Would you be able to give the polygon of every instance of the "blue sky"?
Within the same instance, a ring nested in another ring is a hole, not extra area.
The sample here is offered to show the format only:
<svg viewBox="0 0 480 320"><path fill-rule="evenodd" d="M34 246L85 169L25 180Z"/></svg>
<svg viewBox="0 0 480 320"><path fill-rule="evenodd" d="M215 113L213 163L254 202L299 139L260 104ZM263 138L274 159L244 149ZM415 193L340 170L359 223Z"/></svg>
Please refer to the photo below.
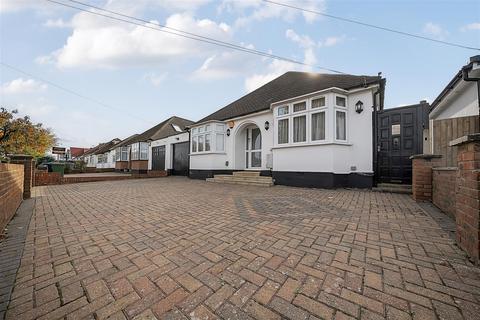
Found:
<svg viewBox="0 0 480 320"><path fill-rule="evenodd" d="M242 53L91 15L40 0L0 0L0 51L2 61L108 105L103 106L60 90L39 80L0 66L0 104L10 109L15 108L52 128L65 146L90 146L116 137L123 138L146 129L172 115L198 120L288 70L324 71ZM275 6L258 0L217 1L203 0L115 0L103 1L81 0L88 3L188 31L306 62L354 74L376 75L380 70L387 80L386 107L415 103L422 99L433 100L468 59L479 52L432 43ZM346 1L278 0L319 11L447 41L480 47L480 1Z"/></svg>

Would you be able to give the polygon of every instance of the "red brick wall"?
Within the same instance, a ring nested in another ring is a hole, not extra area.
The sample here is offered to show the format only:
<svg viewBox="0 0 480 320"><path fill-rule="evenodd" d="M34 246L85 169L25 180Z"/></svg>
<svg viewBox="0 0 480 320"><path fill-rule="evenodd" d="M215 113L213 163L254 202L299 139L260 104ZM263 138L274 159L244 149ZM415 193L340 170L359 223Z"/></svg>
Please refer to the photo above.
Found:
<svg viewBox="0 0 480 320"><path fill-rule="evenodd" d="M3 230L15 213L23 199L24 183L24 166L19 164L12 164L0 163L0 234L3 233Z"/></svg>
<svg viewBox="0 0 480 320"><path fill-rule="evenodd" d="M457 154L458 166L457 178L456 211L456 238L459 245L476 263L480 262L480 206L480 141L474 141L472 142L467 142L458 146Z"/></svg>
<svg viewBox="0 0 480 320"><path fill-rule="evenodd" d="M456 184L457 168L433 168L432 175L432 200L433 204L453 218L455 218L456 206Z"/></svg>
<svg viewBox="0 0 480 320"><path fill-rule="evenodd" d="M150 177L164 177L168 176L168 174L166 170L156 171L148 170L147 175Z"/></svg>
<svg viewBox="0 0 480 320"><path fill-rule="evenodd" d="M60 173L56 172L49 172L45 171L41 170L43 171L35 171L35 186L54 185L61 184L62 177Z"/></svg>
<svg viewBox="0 0 480 320"><path fill-rule="evenodd" d="M436 166L439 161L439 157L430 157L427 155L421 155L420 157L414 156L412 160L412 195L414 200L419 201L431 201L432 197L432 167Z"/></svg>
<svg viewBox="0 0 480 320"><path fill-rule="evenodd" d="M115 170L122 170L129 169L129 162L127 161L116 161L115 164Z"/></svg>
<svg viewBox="0 0 480 320"><path fill-rule="evenodd" d="M131 163L131 170L148 170L148 160L132 160Z"/></svg>

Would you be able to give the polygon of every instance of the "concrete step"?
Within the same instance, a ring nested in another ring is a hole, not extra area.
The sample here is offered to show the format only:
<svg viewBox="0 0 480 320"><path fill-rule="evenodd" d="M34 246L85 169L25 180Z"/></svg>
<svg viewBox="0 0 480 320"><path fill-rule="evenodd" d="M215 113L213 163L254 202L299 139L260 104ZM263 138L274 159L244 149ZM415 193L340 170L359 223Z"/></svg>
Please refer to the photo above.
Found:
<svg viewBox="0 0 480 320"><path fill-rule="evenodd" d="M258 171L234 171L233 174L235 176L260 176L260 172Z"/></svg>
<svg viewBox="0 0 480 320"><path fill-rule="evenodd" d="M411 194L412 192L412 186L410 185L401 184L383 183L379 183L376 188L372 188L372 191L381 192L397 193L402 194Z"/></svg>
<svg viewBox="0 0 480 320"><path fill-rule="evenodd" d="M214 175L214 178L209 178L205 181L210 182L220 183L237 184L245 185L266 186L272 186L274 185L272 177L264 176L260 176L258 172L250 172L236 172L232 175Z"/></svg>

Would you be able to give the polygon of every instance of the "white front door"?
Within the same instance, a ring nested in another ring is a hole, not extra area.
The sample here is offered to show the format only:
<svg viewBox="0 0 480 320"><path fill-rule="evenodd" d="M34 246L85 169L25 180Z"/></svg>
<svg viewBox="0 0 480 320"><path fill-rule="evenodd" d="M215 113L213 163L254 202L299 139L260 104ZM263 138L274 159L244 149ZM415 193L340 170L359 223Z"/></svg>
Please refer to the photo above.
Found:
<svg viewBox="0 0 480 320"><path fill-rule="evenodd" d="M258 169L262 167L261 158L262 160L261 151L262 144L261 137L261 132L259 128L247 128L246 141L246 169Z"/></svg>

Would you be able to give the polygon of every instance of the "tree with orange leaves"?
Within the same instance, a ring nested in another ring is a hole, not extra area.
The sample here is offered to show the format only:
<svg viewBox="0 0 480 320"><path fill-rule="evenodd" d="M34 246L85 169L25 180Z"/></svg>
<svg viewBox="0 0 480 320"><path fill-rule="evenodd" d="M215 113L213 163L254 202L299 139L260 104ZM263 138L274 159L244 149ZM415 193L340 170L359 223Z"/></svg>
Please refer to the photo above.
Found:
<svg viewBox="0 0 480 320"><path fill-rule="evenodd" d="M8 154L25 154L37 157L43 156L56 142L56 138L50 129L46 128L45 129L41 123L33 123L28 116L22 117L17 117L18 111L14 110L10 111L5 108L0 108L0 157L4 157Z"/></svg>

